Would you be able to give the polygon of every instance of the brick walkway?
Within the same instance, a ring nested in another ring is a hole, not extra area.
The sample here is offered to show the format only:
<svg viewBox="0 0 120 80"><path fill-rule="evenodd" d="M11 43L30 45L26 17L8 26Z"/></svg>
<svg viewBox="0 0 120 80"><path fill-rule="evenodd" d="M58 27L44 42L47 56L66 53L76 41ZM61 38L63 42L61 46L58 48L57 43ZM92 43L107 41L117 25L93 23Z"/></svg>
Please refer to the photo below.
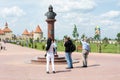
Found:
<svg viewBox="0 0 120 80"><path fill-rule="evenodd" d="M45 65L37 64L30 64L29 61L35 57L38 56L44 56L45 51L41 51L28 48L23 47L16 45L10 44L6 44L7 50L5 51L0 51L0 80L120 80L120 55L116 54L106 54L100 53L102 54L94 53L90 53L89 58L88 66L87 68L83 68L81 67L82 65L81 58L81 54L76 52L77 53L73 53L73 59L79 58L80 59L80 63L78 63L74 64L74 68L70 70L65 69L66 66L67 68L67 65L55 65L56 70L56 74L51 74L53 73L47 74L46 73ZM62 56L64 56L64 52L59 52L58 54Z"/></svg>

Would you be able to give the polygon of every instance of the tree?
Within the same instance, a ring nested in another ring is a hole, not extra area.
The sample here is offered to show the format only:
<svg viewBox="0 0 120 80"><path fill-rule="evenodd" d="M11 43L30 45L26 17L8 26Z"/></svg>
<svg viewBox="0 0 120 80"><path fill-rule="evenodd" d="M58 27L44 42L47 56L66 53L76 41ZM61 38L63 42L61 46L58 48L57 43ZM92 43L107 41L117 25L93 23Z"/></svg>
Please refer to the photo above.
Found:
<svg viewBox="0 0 120 80"><path fill-rule="evenodd" d="M79 33L78 33L76 25L74 23L74 27L73 34L72 34L75 39L78 39L79 35Z"/></svg>
<svg viewBox="0 0 120 80"><path fill-rule="evenodd" d="M32 44L32 49L33 47L33 38L29 38L30 44Z"/></svg>
<svg viewBox="0 0 120 80"><path fill-rule="evenodd" d="M29 42L32 43L33 43L33 39L31 38L29 38Z"/></svg>
<svg viewBox="0 0 120 80"><path fill-rule="evenodd" d="M68 37L66 36L68 35L64 35L63 39L64 41L64 38Z"/></svg>
<svg viewBox="0 0 120 80"><path fill-rule="evenodd" d="M100 34L99 36L98 34L94 36L95 41L96 40L100 40Z"/></svg>
<svg viewBox="0 0 120 80"><path fill-rule="evenodd" d="M118 51L116 52L120 53L120 31L117 35L118 47Z"/></svg>
<svg viewBox="0 0 120 80"><path fill-rule="evenodd" d="M117 38L118 42L120 42L120 33L118 33L117 36L118 40Z"/></svg>
<svg viewBox="0 0 120 80"><path fill-rule="evenodd" d="M103 40L104 46L104 48L107 47L108 43L109 45L109 40L106 36Z"/></svg>
<svg viewBox="0 0 120 80"><path fill-rule="evenodd" d="M83 39L86 38L85 34L82 34L81 38Z"/></svg>

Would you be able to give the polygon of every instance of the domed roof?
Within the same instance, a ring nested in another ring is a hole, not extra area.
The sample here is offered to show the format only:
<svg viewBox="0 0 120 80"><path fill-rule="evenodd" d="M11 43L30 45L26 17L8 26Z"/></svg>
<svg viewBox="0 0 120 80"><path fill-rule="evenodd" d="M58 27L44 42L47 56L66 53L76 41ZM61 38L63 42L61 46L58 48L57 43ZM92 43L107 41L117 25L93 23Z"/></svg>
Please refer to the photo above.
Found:
<svg viewBox="0 0 120 80"><path fill-rule="evenodd" d="M0 35L5 33L0 29Z"/></svg>
<svg viewBox="0 0 120 80"><path fill-rule="evenodd" d="M13 32L7 27L6 27L2 30L5 32Z"/></svg>

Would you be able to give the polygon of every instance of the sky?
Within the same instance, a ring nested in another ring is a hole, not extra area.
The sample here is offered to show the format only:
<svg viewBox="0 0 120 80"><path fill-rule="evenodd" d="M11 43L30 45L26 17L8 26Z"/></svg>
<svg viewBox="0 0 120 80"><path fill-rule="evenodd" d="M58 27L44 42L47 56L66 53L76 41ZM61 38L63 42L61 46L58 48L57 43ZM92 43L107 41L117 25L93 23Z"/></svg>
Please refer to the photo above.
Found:
<svg viewBox="0 0 120 80"><path fill-rule="evenodd" d="M29 31L35 30L35 29L39 24L43 32L44 37L47 37L47 22L45 21L47 18L45 15L45 14L48 10L49 5L52 5L53 7L53 11L58 15L54 18L56 19L55 26L55 38L57 39L61 39L66 35L72 37L73 30L74 28L74 24L76 25L78 30L79 35L79 39L84 33L87 37L94 37L95 33L95 27L98 26L100 27L101 31L101 38L107 37L112 39L116 38L117 33L119 33L120 31L120 0L0 0L0 28L3 29L6 22L8 23L9 27L13 32L13 33L17 35L21 35L26 28Z"/></svg>

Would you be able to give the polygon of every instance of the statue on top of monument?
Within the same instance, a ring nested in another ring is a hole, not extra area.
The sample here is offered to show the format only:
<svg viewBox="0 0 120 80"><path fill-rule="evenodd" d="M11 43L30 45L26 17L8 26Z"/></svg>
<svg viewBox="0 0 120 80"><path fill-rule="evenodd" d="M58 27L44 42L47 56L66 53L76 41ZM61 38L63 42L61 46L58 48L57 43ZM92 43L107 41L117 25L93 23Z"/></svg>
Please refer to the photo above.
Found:
<svg viewBox="0 0 120 80"><path fill-rule="evenodd" d="M47 16L47 19L55 19L56 14L57 13L53 12L53 8L51 4L48 9L48 12L44 14L46 15L44 16Z"/></svg>

